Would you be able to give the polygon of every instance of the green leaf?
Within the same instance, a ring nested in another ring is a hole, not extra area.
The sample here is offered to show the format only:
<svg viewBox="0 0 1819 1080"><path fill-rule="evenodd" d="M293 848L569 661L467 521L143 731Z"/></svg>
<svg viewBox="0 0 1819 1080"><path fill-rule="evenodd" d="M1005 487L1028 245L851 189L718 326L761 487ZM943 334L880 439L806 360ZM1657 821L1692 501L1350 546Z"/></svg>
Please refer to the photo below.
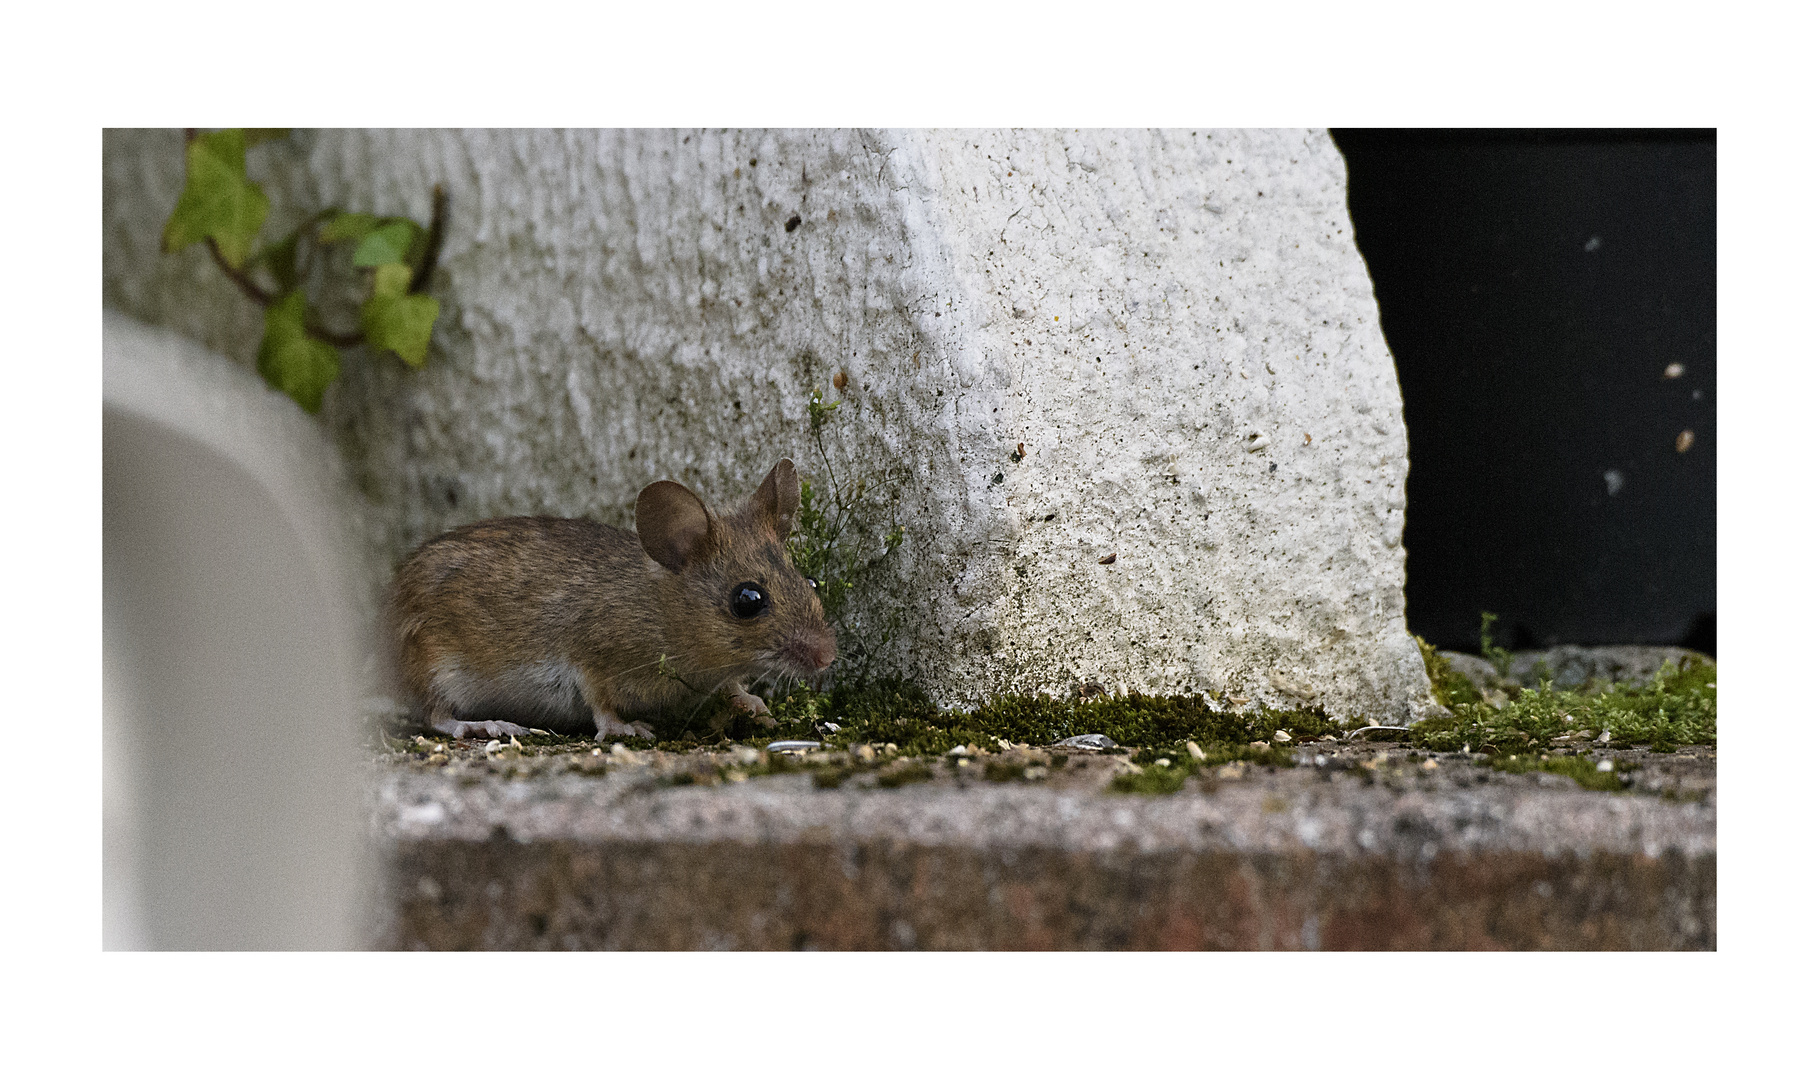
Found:
<svg viewBox="0 0 1819 1080"><path fill-rule="evenodd" d="M372 214L339 212L322 229L318 237L324 242L330 243L348 240L361 240L378 227L380 220Z"/></svg>
<svg viewBox="0 0 1819 1080"><path fill-rule="evenodd" d="M408 252L421 229L416 223L405 219L391 218L386 221L364 237L354 253L353 264L357 267L378 267L388 264L404 262Z"/></svg>
<svg viewBox="0 0 1819 1080"><path fill-rule="evenodd" d="M374 280L374 295L362 306L361 317L362 332L374 350L393 352L409 365L417 368L425 362L433 325L439 313L439 302L431 296L407 293L412 271L400 262L377 267Z"/></svg>
<svg viewBox="0 0 1819 1080"><path fill-rule="evenodd" d="M402 297L408 293L412 274L410 268L399 261L376 267L374 276L372 296L377 297Z"/></svg>
<svg viewBox="0 0 1819 1080"><path fill-rule="evenodd" d="M198 136L186 148L186 185L164 229L163 242L166 251L176 251L199 241L213 238L224 260L235 269L243 266L269 210L269 202L260 187L245 178L245 134L239 129L226 129Z"/></svg>
<svg viewBox="0 0 1819 1080"><path fill-rule="evenodd" d="M284 138L288 136L290 129L284 128L243 128L245 146L250 147L262 142Z"/></svg>
<svg viewBox="0 0 1819 1080"><path fill-rule="evenodd" d="M284 392L311 414L320 410L324 390L339 376L339 355L334 347L310 336L305 328L308 311L305 296L301 291L293 291L271 306L266 315L264 336L259 351L257 368L269 385Z"/></svg>

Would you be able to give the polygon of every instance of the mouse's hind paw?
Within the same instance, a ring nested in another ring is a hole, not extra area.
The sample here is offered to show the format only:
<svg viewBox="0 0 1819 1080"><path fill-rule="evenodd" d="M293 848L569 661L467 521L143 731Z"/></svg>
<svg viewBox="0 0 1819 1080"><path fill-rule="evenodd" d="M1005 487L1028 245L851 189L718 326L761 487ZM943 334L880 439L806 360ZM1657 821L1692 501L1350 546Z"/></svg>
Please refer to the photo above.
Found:
<svg viewBox="0 0 1819 1080"><path fill-rule="evenodd" d="M434 729L457 739L509 738L530 733L530 729L513 723L498 721L463 721L450 719L437 721L430 724Z"/></svg>

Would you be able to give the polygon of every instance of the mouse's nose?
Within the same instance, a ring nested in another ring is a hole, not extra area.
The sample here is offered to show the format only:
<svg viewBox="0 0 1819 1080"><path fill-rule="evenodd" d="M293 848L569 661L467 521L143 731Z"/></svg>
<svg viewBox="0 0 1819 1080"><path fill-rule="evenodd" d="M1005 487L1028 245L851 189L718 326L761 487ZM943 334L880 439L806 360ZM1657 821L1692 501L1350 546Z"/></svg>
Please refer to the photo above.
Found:
<svg viewBox="0 0 1819 1080"><path fill-rule="evenodd" d="M823 670L832 664L838 654L833 632L824 629L813 656L816 664L816 671Z"/></svg>
<svg viewBox="0 0 1819 1080"><path fill-rule="evenodd" d="M789 641L788 654L805 671L812 674L824 670L832 664L838 654L835 639L831 630L823 627L817 629L800 631Z"/></svg>

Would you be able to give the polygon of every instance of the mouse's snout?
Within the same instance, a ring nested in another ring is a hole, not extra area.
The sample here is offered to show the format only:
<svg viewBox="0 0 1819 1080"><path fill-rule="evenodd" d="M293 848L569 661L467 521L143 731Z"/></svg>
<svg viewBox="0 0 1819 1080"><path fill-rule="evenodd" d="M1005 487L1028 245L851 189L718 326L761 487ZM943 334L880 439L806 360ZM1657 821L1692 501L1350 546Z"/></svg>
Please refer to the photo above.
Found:
<svg viewBox="0 0 1819 1080"><path fill-rule="evenodd" d="M837 654L836 643L832 631L824 626L801 628L792 634L783 651L785 656L797 669L805 674L812 674L822 671L832 664Z"/></svg>

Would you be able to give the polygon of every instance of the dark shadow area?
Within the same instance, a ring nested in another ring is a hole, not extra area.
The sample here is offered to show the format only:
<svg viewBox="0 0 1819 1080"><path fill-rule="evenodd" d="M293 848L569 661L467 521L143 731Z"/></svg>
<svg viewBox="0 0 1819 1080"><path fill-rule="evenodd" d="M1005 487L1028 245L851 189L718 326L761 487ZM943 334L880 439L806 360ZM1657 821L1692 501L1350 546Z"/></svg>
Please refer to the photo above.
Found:
<svg viewBox="0 0 1819 1080"><path fill-rule="evenodd" d="M1335 129L1332 134L1348 165L1350 208L1402 384L1411 455L1406 532L1409 628L1436 645L1477 652L1480 611L1498 612L1500 644L1518 648L1560 644L1684 644L1715 654L1716 564L1716 137L1713 131L1498 131Z"/></svg>

